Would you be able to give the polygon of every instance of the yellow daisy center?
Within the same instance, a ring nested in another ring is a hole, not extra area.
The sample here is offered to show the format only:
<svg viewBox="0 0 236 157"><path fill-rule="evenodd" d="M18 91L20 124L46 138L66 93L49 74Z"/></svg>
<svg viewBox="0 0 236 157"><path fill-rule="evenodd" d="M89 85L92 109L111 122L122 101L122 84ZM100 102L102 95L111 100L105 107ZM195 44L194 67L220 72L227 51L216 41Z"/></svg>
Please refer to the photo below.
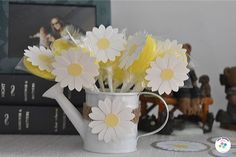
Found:
<svg viewBox="0 0 236 157"><path fill-rule="evenodd" d="M174 146L178 148L188 148L188 145L184 144L175 144Z"/></svg>
<svg viewBox="0 0 236 157"><path fill-rule="evenodd" d="M74 64L70 64L67 68L68 73L73 76L77 76L81 75L82 71L83 71L83 67L79 64L78 64L72 63Z"/></svg>
<svg viewBox="0 0 236 157"><path fill-rule="evenodd" d="M108 48L110 44L109 40L106 38L102 38L98 40L97 43L97 47L102 50L104 50Z"/></svg>
<svg viewBox="0 0 236 157"><path fill-rule="evenodd" d="M171 80L173 78L174 74L173 70L171 69L166 68L168 69L163 69L161 72L161 79L165 81Z"/></svg>
<svg viewBox="0 0 236 157"><path fill-rule="evenodd" d="M109 127L113 128L116 127L119 122L119 118L117 117L118 116L112 113L111 113L109 114L105 117L105 124Z"/></svg>
<svg viewBox="0 0 236 157"><path fill-rule="evenodd" d="M38 57L39 59L48 65L52 63L52 58L48 56L43 54L39 54Z"/></svg>
<svg viewBox="0 0 236 157"><path fill-rule="evenodd" d="M137 49L138 45L135 44L131 46L128 52L129 55L131 56Z"/></svg>

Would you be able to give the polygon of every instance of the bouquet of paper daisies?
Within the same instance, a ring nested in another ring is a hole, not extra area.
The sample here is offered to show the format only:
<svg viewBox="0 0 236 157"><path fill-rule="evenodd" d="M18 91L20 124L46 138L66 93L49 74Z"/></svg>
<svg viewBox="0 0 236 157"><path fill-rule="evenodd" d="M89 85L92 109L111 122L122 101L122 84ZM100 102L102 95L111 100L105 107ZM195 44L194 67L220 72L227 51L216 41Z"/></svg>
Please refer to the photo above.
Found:
<svg viewBox="0 0 236 157"><path fill-rule="evenodd" d="M182 44L178 44L176 40L172 41L168 40L163 41L157 40L151 35L146 32L139 32L127 37L124 32L119 32L119 30L110 26L106 28L101 24L98 28L94 27L92 31L88 31L84 37L79 39L76 39L68 33L71 38L69 39L58 39L53 42L50 49L44 47L30 46L25 51L23 61L24 65L28 71L38 76L46 79L53 80L60 83L61 87L63 88L68 86L70 90L74 90L81 91L82 88L93 91L102 92L139 92L144 90L145 88L154 91L158 91L160 95L164 93L169 94L173 91L178 91L179 87L183 86L185 81L188 77L187 73L189 72L187 59L186 50L182 48Z"/></svg>

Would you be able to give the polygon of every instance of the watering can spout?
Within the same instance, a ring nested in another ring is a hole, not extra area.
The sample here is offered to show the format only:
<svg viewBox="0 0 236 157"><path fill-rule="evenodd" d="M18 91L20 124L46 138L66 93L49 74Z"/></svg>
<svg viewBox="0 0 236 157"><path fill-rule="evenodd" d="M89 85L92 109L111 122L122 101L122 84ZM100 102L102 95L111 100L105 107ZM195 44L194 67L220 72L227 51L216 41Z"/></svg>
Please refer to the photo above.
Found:
<svg viewBox="0 0 236 157"><path fill-rule="evenodd" d="M59 83L56 84L46 91L43 95L43 97L52 98L50 99L55 99L55 95L59 94L63 94L63 88L60 87Z"/></svg>
<svg viewBox="0 0 236 157"><path fill-rule="evenodd" d="M43 97L52 98L50 99L55 99L58 103L67 116L74 126L79 133L82 138L83 139L84 139L85 133L85 127L82 115L80 113L72 103L64 96L63 92L63 88L61 88L59 83L56 84L45 92L43 95Z"/></svg>

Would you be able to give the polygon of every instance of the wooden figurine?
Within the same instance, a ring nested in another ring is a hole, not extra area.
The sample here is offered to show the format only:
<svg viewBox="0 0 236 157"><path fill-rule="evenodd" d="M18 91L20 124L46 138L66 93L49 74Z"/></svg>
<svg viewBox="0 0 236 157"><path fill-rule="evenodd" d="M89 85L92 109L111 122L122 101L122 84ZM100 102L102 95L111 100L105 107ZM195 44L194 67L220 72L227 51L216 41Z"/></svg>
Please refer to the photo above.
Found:
<svg viewBox="0 0 236 157"><path fill-rule="evenodd" d="M180 88L178 92L174 93L174 95L177 99L178 103L178 107L180 111L187 115L188 115L192 113L191 100L191 89L188 87L182 87L184 88ZM189 75L189 79L184 82L186 86L186 84L191 84L191 86L196 86L197 84L197 77L195 72L193 68L194 67L189 66L190 64L188 66L188 67L190 70ZM190 44L186 43L184 45L183 43L183 48L187 50L186 51L188 62L189 63L190 63L190 57L192 49L192 46Z"/></svg>
<svg viewBox="0 0 236 157"><path fill-rule="evenodd" d="M236 130L236 65L235 67L228 68L230 67L224 69L224 73L220 75L220 83L225 86L226 99L228 100L227 109L226 111L225 111L221 109L218 112L216 116L216 121L219 122L220 122L220 127L223 128L232 130Z"/></svg>
<svg viewBox="0 0 236 157"><path fill-rule="evenodd" d="M200 90L197 86L197 81L198 79L196 73L194 69L191 65L191 59L190 59L192 48L190 44L186 43L184 45L183 43L183 48L186 49L187 59L188 57L188 63L189 63L188 67L190 70L189 74L189 78L188 82L191 82L191 88L189 87L184 87L179 89L179 90L175 95L178 100L178 102L179 110L185 114L186 115L196 115L200 113L200 106L199 108L200 100Z"/></svg>
<svg viewBox="0 0 236 157"><path fill-rule="evenodd" d="M211 97L211 88L209 82L210 81L208 76L206 75L202 75L199 79L199 83L201 83L200 90L202 98L203 97Z"/></svg>

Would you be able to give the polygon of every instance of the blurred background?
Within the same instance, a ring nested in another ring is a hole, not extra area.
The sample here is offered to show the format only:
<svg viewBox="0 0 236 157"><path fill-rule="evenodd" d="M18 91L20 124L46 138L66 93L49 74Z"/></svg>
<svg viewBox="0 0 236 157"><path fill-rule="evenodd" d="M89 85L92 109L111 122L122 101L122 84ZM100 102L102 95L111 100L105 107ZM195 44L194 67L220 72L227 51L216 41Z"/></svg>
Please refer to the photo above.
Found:
<svg viewBox="0 0 236 157"><path fill-rule="evenodd" d="M166 39L168 38L173 40L177 39L180 43L190 43L192 46L192 60L195 66L195 70L198 77L203 74L209 75L212 94L214 101L213 105L210 106L210 111L215 114L220 108L225 109L227 104L225 97L225 90L224 86L220 85L219 76L223 71L225 67L236 66L236 17L235 19L236 11L236 2L228 1L175 1L136 1L130 0L126 1L120 0L111 0L111 13L112 25L121 29L126 28L128 30L127 34L131 34L135 32L145 30L151 33L161 39Z"/></svg>

